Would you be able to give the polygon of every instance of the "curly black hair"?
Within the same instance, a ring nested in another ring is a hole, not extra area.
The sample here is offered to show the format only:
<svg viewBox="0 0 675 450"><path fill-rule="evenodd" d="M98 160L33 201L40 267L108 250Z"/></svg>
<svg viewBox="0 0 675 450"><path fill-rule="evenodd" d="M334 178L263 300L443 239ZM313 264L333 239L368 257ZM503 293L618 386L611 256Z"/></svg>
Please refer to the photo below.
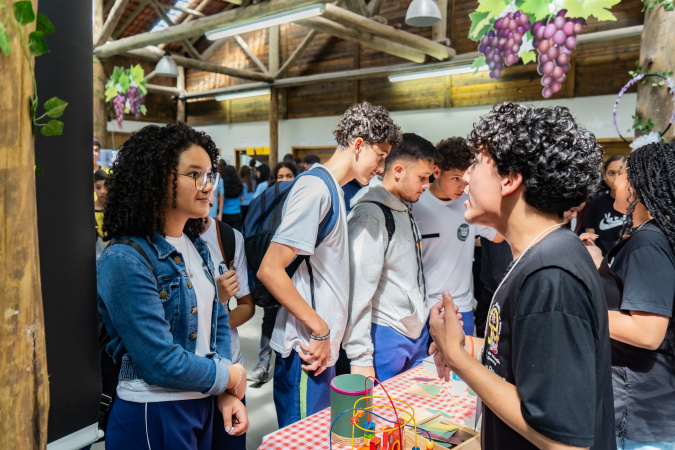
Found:
<svg viewBox="0 0 675 450"><path fill-rule="evenodd" d="M237 198L242 194L243 190L243 184L237 173L235 167L228 165L222 170L222 180L224 188L225 194L224 193L225 198Z"/></svg>
<svg viewBox="0 0 675 450"><path fill-rule="evenodd" d="M396 147L401 141L400 127L395 124L390 116L388 111L382 106L375 106L365 101L349 107L338 122L333 131L333 133L340 149L345 149L349 146L351 142L360 137L368 145L384 143L390 144L392 147Z"/></svg>
<svg viewBox="0 0 675 450"><path fill-rule="evenodd" d="M495 106L491 112L480 118L467 138L467 142L471 151L486 150L494 161L499 174L503 176L512 173L521 173L526 202L538 210L548 213L557 213L561 218L564 211L579 204L595 192L601 178L602 151L594 135L576 123L570 111L564 107L537 108L508 102Z"/></svg>
<svg viewBox="0 0 675 450"><path fill-rule="evenodd" d="M651 214L656 224L664 233L671 247L675 252L675 145L671 144L652 143L638 148L631 153L626 164L629 184L630 202L627 212L622 235L630 234L633 224L633 213L638 202L642 203Z"/></svg>
<svg viewBox="0 0 675 450"><path fill-rule="evenodd" d="M108 192L102 229L106 240L127 236L153 236L155 231L164 235L165 221L164 211L168 201L175 208L177 177L176 172L180 154L193 145L201 146L209 155L213 172L217 169L218 151L212 138L180 122L163 126L149 125L132 134L130 138L120 146L117 158L113 164L106 182ZM203 231L203 219L188 219L184 229L197 236ZM171 191L166 189L171 180L173 187Z"/></svg>
<svg viewBox="0 0 675 450"><path fill-rule="evenodd" d="M456 169L460 171L466 171L471 164L472 158L472 153L467 144L466 139L459 137L453 137L441 141L435 146L439 153L439 159L437 162L438 167L443 171L447 171L452 169Z"/></svg>

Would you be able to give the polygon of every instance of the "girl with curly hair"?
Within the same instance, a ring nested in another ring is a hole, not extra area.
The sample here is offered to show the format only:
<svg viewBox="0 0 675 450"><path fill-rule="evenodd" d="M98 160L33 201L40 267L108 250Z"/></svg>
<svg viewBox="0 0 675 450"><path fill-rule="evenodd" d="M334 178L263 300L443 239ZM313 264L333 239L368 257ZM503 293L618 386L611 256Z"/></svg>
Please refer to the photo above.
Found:
<svg viewBox="0 0 675 450"><path fill-rule="evenodd" d="M626 213L626 222L622 231L625 238L611 249L603 259L598 247L589 239L584 240L599 269L609 309L609 329L611 344L616 439L619 449L675 449L675 324L673 317L675 298L675 217L675 145L654 143L636 149L621 166L614 184L616 194L614 206L618 212Z"/></svg>
<svg viewBox="0 0 675 450"><path fill-rule="evenodd" d="M111 339L105 350L121 367L117 392L107 426L106 448L125 449L132 447L210 449L214 408L218 408L224 417L224 423L214 424L233 434L245 433L248 423L246 411L240 400L244 395L246 385L244 368L230 362L230 331L227 312L219 301L213 265L205 242L198 237L209 209L209 198L218 179L215 171L218 153L210 137L181 123L163 126L148 126L133 135L121 147L106 184L108 191L102 231L111 242L97 262L97 298L99 310Z"/></svg>
<svg viewBox="0 0 675 450"><path fill-rule="evenodd" d="M595 137L576 122L566 107L539 108L505 102L477 121L467 140L475 160L463 177L468 184L465 217L468 222L492 227L505 237L512 249L514 260L495 291L488 313L485 339L466 337L462 329L461 316L448 292L443 294L443 300L430 309L430 329L434 341L430 349L440 375L448 380L451 369L476 392L483 402L482 448L498 450L505 449L568 448L614 449L611 369L607 309L601 282L591 259L580 240L572 231L563 228L563 212L579 204L595 190L600 180L601 151Z"/></svg>

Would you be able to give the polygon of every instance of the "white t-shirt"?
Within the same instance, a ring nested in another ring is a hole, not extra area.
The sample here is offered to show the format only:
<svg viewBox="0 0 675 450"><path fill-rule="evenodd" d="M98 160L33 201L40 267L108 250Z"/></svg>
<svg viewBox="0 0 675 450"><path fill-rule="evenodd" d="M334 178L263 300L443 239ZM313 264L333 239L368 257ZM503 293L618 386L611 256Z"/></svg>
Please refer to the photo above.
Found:
<svg viewBox="0 0 675 450"><path fill-rule="evenodd" d="M333 366L338 358L340 346L347 322L349 295L349 251L348 247L346 213L342 189L335 177L331 175L340 196L339 217L334 227L324 241L315 249L320 221L331 211L331 195L328 187L320 178L310 175L301 177L293 186L284 205L282 222L271 241L298 249L298 255L313 255L309 259L313 272L316 312L327 324L330 330L331 355L327 366ZM278 312L270 345L285 358L289 356L292 350L303 352L298 344L309 345L310 330L281 306ZM309 283L309 275L306 264L302 263L292 278L293 283L302 297L311 305L311 293Z"/></svg>
<svg viewBox="0 0 675 450"><path fill-rule="evenodd" d="M198 323L195 355L204 356L210 352L211 323L213 306L215 299L216 290L207 273L207 268L205 262L194 245L184 233L178 238L166 236L166 241L175 248L182 256L188 272L192 274L191 280L197 299L197 305ZM120 381L117 387L117 395L125 401L142 402L154 402L184 400L204 398L209 396L199 392L175 391L147 384L141 379Z"/></svg>
<svg viewBox="0 0 675 450"><path fill-rule="evenodd" d="M465 193L458 200L440 200L427 189L413 206L413 214L422 236L422 249L425 281L429 299L428 306L431 307L442 299L442 292L448 290L460 312L472 311L472 294L470 290L475 238L478 234L492 241L497 233L494 229L485 226L469 224L464 218L465 208L464 203L468 198Z"/></svg>
<svg viewBox="0 0 675 450"><path fill-rule="evenodd" d="M235 250L233 266L238 276L239 284L239 290L234 297L238 299L250 294L248 278L247 262L244 249L244 240L242 234L234 228L235 242ZM225 266L222 251L218 241L216 220L211 219L209 228L202 234L201 238L205 240L209 249L212 261L213 261L217 277L229 271ZM239 363L243 365L243 356L241 352L241 347L239 335L236 328L232 328L231 333L231 359L233 363ZM231 299L220 299L223 303Z"/></svg>

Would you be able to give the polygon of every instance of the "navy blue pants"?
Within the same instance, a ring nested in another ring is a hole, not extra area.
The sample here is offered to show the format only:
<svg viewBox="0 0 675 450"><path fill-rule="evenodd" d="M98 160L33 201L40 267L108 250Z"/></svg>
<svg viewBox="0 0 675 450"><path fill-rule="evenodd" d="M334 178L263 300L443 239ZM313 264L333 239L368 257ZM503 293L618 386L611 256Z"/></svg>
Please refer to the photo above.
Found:
<svg viewBox="0 0 675 450"><path fill-rule="evenodd" d="M239 436L230 435L224 431L224 419L216 404L214 411L214 417L213 434L212 449L227 450L246 450L246 432ZM246 405L245 397L241 400Z"/></svg>
<svg viewBox="0 0 675 450"><path fill-rule="evenodd" d="M412 339L407 337L390 327L371 323L371 338L374 346L373 363L377 379L382 382L399 374L421 363L424 358L428 356L427 345L429 339L428 328L424 326L420 336L416 339Z"/></svg>
<svg viewBox="0 0 675 450"><path fill-rule="evenodd" d="M146 403L129 402L121 399L116 396L108 422L105 440L106 450L149 450L174 449L211 450L213 426L214 400L211 396L201 399Z"/></svg>
<svg viewBox="0 0 675 450"><path fill-rule="evenodd" d="M330 406L330 381L335 377L335 366L329 367L318 376L314 376L315 371L309 372L301 368L303 362L294 350L287 358L282 358L280 354L276 352L275 370L273 383L273 394L279 427L284 427L322 410Z"/></svg>

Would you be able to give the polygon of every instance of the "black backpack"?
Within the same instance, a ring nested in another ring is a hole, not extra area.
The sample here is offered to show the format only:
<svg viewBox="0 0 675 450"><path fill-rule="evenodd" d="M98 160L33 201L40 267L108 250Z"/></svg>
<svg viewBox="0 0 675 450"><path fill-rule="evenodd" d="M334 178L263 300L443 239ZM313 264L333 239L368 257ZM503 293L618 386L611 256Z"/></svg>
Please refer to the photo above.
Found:
<svg viewBox="0 0 675 450"><path fill-rule="evenodd" d="M269 292L262 282L257 279L257 273L277 229L281 225L283 207L292 186L300 177L310 175L318 177L328 186L331 196L331 212L320 222L315 249L328 236L334 227L339 217L339 205L341 200L334 182L327 169L319 165L303 173L291 182L277 182L251 201L244 225L243 231L246 255L249 268L249 285L252 296L256 305L262 307L272 307L279 306L278 302ZM308 254L296 257L286 269L287 275L291 278L302 262L306 262L309 272L312 308L315 309L312 268L310 264Z"/></svg>
<svg viewBox="0 0 675 450"><path fill-rule="evenodd" d="M388 237L387 244L385 248L385 253L387 251L392 238L395 231L395 221L391 209L383 204L379 202L373 201L369 201L377 205L378 205L384 215L385 219L385 225L387 232Z"/></svg>

